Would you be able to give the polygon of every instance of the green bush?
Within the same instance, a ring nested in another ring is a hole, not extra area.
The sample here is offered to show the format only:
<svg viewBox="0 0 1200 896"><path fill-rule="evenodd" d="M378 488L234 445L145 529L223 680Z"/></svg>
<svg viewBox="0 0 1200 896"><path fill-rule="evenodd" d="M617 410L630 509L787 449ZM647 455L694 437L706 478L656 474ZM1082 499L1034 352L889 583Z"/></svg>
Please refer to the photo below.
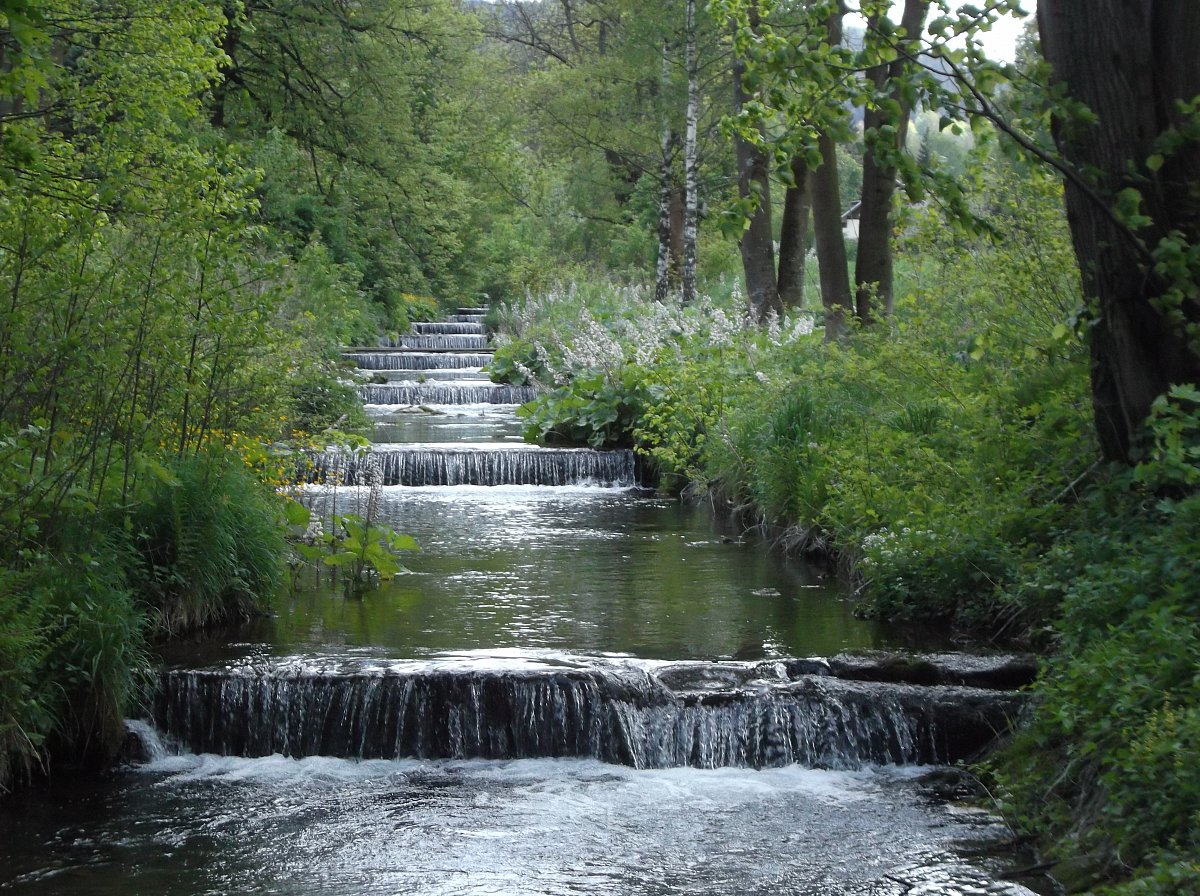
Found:
<svg viewBox="0 0 1200 896"><path fill-rule="evenodd" d="M30 574L7 569L0 571L0 794L15 779L25 779L39 762L47 734L52 730L56 714L57 694L52 681L43 674L49 649L50 629L48 608L40 601L34 600L29 588Z"/></svg>
<svg viewBox="0 0 1200 896"><path fill-rule="evenodd" d="M288 423L294 433L323 433L330 429L345 431L363 430L369 427L370 421L364 410L362 401L355 386L344 379L345 372L334 364L312 360L297 369L287 382L290 409Z"/></svg>
<svg viewBox="0 0 1200 896"><path fill-rule="evenodd" d="M142 675L150 663L145 648L146 623L126 574L127 546L80 554L59 554L41 563L33 588L32 600L48 610L48 647L39 674L55 683L54 724L48 733L47 746L54 760L99 768L114 755L123 735L123 720L128 709L138 703Z"/></svg>
<svg viewBox="0 0 1200 896"><path fill-rule="evenodd" d="M645 401L643 372L634 365L626 365L616 377L607 377L601 373L578 376L565 385L542 394L519 409L518 414L528 421L524 433L526 440L549 444L586 445L596 449L633 447L633 427L640 418Z"/></svg>
<svg viewBox="0 0 1200 896"><path fill-rule="evenodd" d="M280 317L289 324L310 349L316 346L321 353L332 352L345 345L373 344L381 328L381 316L376 307L360 289L363 274L353 265L336 263L329 249L314 236L306 245L295 262L286 267L282 291L284 300L280 309Z"/></svg>
<svg viewBox="0 0 1200 896"><path fill-rule="evenodd" d="M0 748L0 791L53 765L99 765L111 759L122 737L122 719L138 704L150 639L260 611L282 579L286 554L282 504L271 485L253 475L238 456L215 447L184 459L139 458L140 477L123 507L110 498L101 506L71 490L54 502L40 501L38 489L27 486L28 460L20 453L21 440L9 439L0 469L0 530L8 537L0 543Z"/></svg>
<svg viewBox="0 0 1200 896"><path fill-rule="evenodd" d="M1057 595L1063 610L1057 623L1058 649L1036 690L1037 710L1029 727L1007 753L1001 766L1014 814L1050 842L1058 858L1084 859L1085 883L1094 883L1140 868L1158 868L1114 893L1182 893L1157 884L1179 873L1192 880L1196 871L1175 867L1173 856L1195 856L1200 849L1200 783L1193 760L1200 750L1200 624L1200 495L1163 502L1131 483L1125 471L1112 482L1086 495L1072 533L1038 572L1038 586Z"/></svg>
<svg viewBox="0 0 1200 896"><path fill-rule="evenodd" d="M238 460L215 450L173 462L153 484L133 515L132 526L144 561L137 590L153 619L154 627L162 632L177 633L251 615L264 609L266 601L283 579L287 551L282 500L251 475Z"/></svg>
<svg viewBox="0 0 1200 896"><path fill-rule="evenodd" d="M387 329L399 333L404 333L409 331L413 322L439 320L444 313L437 300L431 297L401 292L388 293L386 305Z"/></svg>
<svg viewBox="0 0 1200 896"><path fill-rule="evenodd" d="M137 698L140 674L148 662L144 649L145 620L136 603L128 577L134 559L124 532L92 517L79 504L68 504L52 517L40 520L48 537L40 549L26 548L18 569L11 566L0 572L0 791L44 769L50 756L63 765L98 765L112 755L122 736L122 722L127 708Z"/></svg>
<svg viewBox="0 0 1200 896"><path fill-rule="evenodd" d="M519 385L550 382L552 378L539 354L537 347L532 341L523 338L509 341L497 346L486 369L492 382Z"/></svg>

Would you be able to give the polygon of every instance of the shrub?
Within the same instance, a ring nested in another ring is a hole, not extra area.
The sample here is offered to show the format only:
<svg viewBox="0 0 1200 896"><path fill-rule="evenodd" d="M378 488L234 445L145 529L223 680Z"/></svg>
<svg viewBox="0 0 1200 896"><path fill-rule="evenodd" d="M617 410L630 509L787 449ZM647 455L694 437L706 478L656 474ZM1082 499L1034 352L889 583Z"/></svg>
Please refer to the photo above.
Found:
<svg viewBox="0 0 1200 896"><path fill-rule="evenodd" d="M524 434L527 440L551 444L586 445L597 449L633 446L633 428L640 418L646 401L646 395L642 371L634 365L625 365L615 377L608 377L598 372L573 378L567 384L542 394L521 408L518 413L528 421Z"/></svg>
<svg viewBox="0 0 1200 896"><path fill-rule="evenodd" d="M387 321L388 329L398 332L409 332L412 322L437 320L443 313L436 299L428 296L421 296L403 292L388 295L387 306Z"/></svg>
<svg viewBox="0 0 1200 896"><path fill-rule="evenodd" d="M48 537L41 549L27 548L19 569L10 567L0 572L0 791L44 769L51 754L60 765L98 765L112 756L121 738L124 712L137 697L141 672L148 662L144 649L145 624L127 578L133 557L121 528L108 528L78 505L67 504L52 518L43 518Z"/></svg>
<svg viewBox="0 0 1200 896"><path fill-rule="evenodd" d="M337 367L330 363L309 362L294 372L287 382L290 402L289 424L295 433L321 433L331 429L350 431L366 429L370 423L355 385L345 380Z"/></svg>
<svg viewBox="0 0 1200 896"><path fill-rule="evenodd" d="M1173 857L1195 855L1200 848L1200 783L1191 760L1200 750L1200 570L1194 560L1200 550L1200 495L1164 502L1131 483L1128 472L1086 495L1070 537L1038 572L1038 585L1061 599L1062 613L1056 625L1060 648L1036 689L1037 709L1030 725L1004 757L1001 768L1014 814L1052 843L1057 857L1084 857L1090 883L1141 868L1151 870L1113 893L1175 893L1166 882L1175 878L1195 879L1195 868L1178 865Z"/></svg>
<svg viewBox="0 0 1200 896"><path fill-rule="evenodd" d="M286 555L284 516L281 500L259 482L234 458L215 448L194 457L176 460L153 482L131 521L144 562L138 589L152 615L156 630L176 633L258 613L283 578L283 562Z"/></svg>

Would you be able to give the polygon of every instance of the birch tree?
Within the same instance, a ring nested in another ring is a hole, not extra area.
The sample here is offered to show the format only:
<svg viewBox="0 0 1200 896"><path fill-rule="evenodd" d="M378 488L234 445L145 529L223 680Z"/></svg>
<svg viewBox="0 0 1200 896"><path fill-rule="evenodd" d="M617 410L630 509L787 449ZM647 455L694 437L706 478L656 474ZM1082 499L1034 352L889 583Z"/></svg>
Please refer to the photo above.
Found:
<svg viewBox="0 0 1200 896"><path fill-rule="evenodd" d="M682 298L684 303L694 302L696 295L699 199L698 124L700 96L699 73L697 60L696 9L696 0L685 0L685 70L687 81L687 102L684 149L685 181L685 203L683 227L683 249Z"/></svg>

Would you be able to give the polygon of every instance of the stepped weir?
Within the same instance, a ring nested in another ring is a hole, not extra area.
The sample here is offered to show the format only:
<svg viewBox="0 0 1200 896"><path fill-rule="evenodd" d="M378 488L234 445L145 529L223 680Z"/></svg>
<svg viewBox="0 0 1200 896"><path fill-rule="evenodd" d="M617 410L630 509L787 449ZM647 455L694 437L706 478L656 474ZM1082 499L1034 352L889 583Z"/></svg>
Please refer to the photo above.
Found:
<svg viewBox="0 0 1200 896"><path fill-rule="evenodd" d="M558 665L543 659L514 668L474 662L310 665L297 662L239 669L173 670L162 673L154 722L191 751L246 756L331 756L347 758L504 759L576 757L646 768L774 767L792 764L849 770L867 764L942 764L973 755L1006 727L1020 705L1014 693L974 688L849 681L833 678L821 661L808 661L800 674L787 674L787 663L669 665L660 670L578 657Z"/></svg>
<svg viewBox="0 0 1200 896"><path fill-rule="evenodd" d="M491 361L491 355L487 353L453 352L442 353L414 351L393 350L353 351L347 352L343 355L363 370L402 370L423 371L441 369L480 368Z"/></svg>
<svg viewBox="0 0 1200 896"><path fill-rule="evenodd" d="M375 467L384 486L451 486L466 485L487 486L520 485L560 486L590 484L630 488L638 485L638 470L634 453L628 450L603 451L529 446L508 447L500 445L457 446L379 445L366 454L356 452L328 451L315 454L309 458L302 478L309 482L349 485L367 483L369 468Z"/></svg>
<svg viewBox="0 0 1200 896"><path fill-rule="evenodd" d="M55 896L79 886L103 895L190 896L238 891L345 896L503 892L711 896L969 894L1032 896L958 848L993 822L932 802L912 768L974 758L1019 712L1033 665L1017 658L865 651L906 644L853 617L848 600L814 568L774 553L705 510L640 489L633 452L539 447L522 443L516 407L531 391L482 381L490 358L482 309L461 308L442 322L416 325L396 346L349 349L374 428L368 450L314 452L303 466L298 497L328 526L347 508L412 535L423 550L404 559L413 571L353 599L322 575L278 600L272 613L213 641L168 645L142 721L129 723L132 764L62 811L28 814L0 840L0 888Z"/></svg>
<svg viewBox="0 0 1200 896"><path fill-rule="evenodd" d="M480 404L522 404L533 399L536 393L532 387L491 384L424 382L373 384L358 387L360 396L366 404L379 405L457 405Z"/></svg>

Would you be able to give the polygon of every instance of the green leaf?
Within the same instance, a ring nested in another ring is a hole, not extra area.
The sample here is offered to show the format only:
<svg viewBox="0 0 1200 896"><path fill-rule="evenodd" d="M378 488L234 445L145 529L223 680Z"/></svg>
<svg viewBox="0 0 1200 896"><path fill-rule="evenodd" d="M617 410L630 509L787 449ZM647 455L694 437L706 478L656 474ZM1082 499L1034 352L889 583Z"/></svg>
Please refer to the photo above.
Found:
<svg viewBox="0 0 1200 896"><path fill-rule="evenodd" d="M312 516L311 510L305 507L293 499L288 498L284 504L286 521L290 526L305 527L310 523Z"/></svg>
<svg viewBox="0 0 1200 896"><path fill-rule="evenodd" d="M350 551L340 551L323 558L324 565L342 568L354 565L359 562L359 556L356 552Z"/></svg>
<svg viewBox="0 0 1200 896"><path fill-rule="evenodd" d="M391 549L399 551L420 551L419 543L410 535L390 531L388 538L388 545Z"/></svg>
<svg viewBox="0 0 1200 896"><path fill-rule="evenodd" d="M322 559L326 553L325 547L320 545L296 544L293 547L297 554L303 559L307 561L312 562Z"/></svg>

